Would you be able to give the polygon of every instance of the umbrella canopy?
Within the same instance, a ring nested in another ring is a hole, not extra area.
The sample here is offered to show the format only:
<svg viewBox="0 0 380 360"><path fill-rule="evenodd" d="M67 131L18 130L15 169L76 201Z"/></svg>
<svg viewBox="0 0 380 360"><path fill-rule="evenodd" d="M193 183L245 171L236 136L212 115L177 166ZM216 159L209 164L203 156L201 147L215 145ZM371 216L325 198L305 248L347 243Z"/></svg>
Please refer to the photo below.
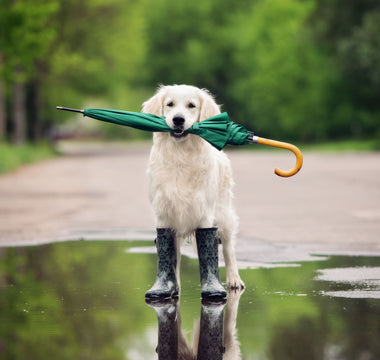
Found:
<svg viewBox="0 0 380 360"><path fill-rule="evenodd" d="M222 150L227 144L236 145L240 145L256 143L287 149L291 151L295 154L297 161L296 165L292 170L286 171L275 169L277 175L285 177L292 176L300 170L303 161L302 154L296 146L286 143L258 137L242 126L229 120L227 113L225 112L195 124L190 128L185 131L185 133L195 134L201 137L219 150ZM177 132L166 124L165 117L157 116L152 114L105 109L87 109L81 110L62 107L57 107L57 109L79 112L86 116L103 121L131 127L142 130L154 132Z"/></svg>

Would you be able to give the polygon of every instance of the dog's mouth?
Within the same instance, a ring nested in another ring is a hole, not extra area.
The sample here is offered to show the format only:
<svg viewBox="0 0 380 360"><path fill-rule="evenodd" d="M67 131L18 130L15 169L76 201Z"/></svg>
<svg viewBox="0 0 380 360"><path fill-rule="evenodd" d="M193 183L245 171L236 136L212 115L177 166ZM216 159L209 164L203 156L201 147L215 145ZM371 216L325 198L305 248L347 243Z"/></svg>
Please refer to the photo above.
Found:
<svg viewBox="0 0 380 360"><path fill-rule="evenodd" d="M186 130L181 130L177 129L176 132L173 132L169 134L174 138L178 140L184 138L189 134L184 131Z"/></svg>

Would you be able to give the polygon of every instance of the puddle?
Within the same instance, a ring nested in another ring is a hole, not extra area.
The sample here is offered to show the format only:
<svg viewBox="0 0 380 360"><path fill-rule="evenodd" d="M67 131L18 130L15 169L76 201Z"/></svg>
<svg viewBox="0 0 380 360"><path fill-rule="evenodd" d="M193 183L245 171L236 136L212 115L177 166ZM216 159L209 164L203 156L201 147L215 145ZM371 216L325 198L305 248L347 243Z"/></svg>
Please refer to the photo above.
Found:
<svg viewBox="0 0 380 360"><path fill-rule="evenodd" d="M380 257L333 256L306 262L275 268L243 269L240 274L248 288L242 293L230 293L227 304L201 304L198 265L196 260L183 257L181 271L182 294L179 301L162 304L145 304L144 293L153 283L156 272L156 258L154 254L130 252L126 250L143 245L151 246L151 242L103 241L80 241L45 245L34 247L0 248L0 359L103 359L107 360L174 359L178 356L187 359L199 359L282 359L340 359L380 359ZM222 268L220 276L224 279L225 272Z"/></svg>
<svg viewBox="0 0 380 360"><path fill-rule="evenodd" d="M345 284L350 285L348 290L332 291L323 292L324 295L339 297L354 298L371 298L380 299L380 267L367 267L350 267L319 270L315 280L318 280L332 282L339 284Z"/></svg>

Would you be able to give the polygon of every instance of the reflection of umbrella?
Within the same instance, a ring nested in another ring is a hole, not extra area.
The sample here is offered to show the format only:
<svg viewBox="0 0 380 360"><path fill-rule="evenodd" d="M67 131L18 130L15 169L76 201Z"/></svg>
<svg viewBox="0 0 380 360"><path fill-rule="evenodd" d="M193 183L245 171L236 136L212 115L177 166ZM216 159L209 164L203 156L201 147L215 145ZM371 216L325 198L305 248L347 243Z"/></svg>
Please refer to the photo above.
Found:
<svg viewBox="0 0 380 360"><path fill-rule="evenodd" d="M197 123L184 132L199 135L219 150L223 149L227 144L236 145L255 143L262 144L287 149L293 152L296 157L296 165L292 170L286 171L275 169L275 173L280 176L287 177L294 175L300 170L303 161L301 152L296 146L286 143L258 137L240 125L230 121L226 112ZM167 125L164 117L143 113L101 109L88 109L80 110L62 107L57 107L57 109L79 112L86 116L107 122L128 126L142 130L157 132L178 132Z"/></svg>

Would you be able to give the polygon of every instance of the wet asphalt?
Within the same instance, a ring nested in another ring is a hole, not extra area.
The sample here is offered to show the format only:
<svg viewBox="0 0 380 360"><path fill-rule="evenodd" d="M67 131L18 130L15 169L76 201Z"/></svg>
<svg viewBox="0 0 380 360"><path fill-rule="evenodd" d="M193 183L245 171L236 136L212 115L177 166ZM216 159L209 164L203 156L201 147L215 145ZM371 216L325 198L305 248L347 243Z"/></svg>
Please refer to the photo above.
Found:
<svg viewBox="0 0 380 360"><path fill-rule="evenodd" d="M328 153L304 152L304 166L298 174L290 178L280 178L273 173L276 167L285 170L292 168L295 160L293 154L287 151L246 151L227 149L234 170L235 187L235 206L240 219L240 228L237 246L237 257L241 267L284 261L308 261L313 254L368 255L380 255L380 153ZM79 239L154 239L154 223L147 196L147 182L145 174L149 153L149 144L60 143L60 149L63 156L23 167L14 172L0 176L0 245L5 246L27 245ZM190 256L192 250L184 249Z"/></svg>

